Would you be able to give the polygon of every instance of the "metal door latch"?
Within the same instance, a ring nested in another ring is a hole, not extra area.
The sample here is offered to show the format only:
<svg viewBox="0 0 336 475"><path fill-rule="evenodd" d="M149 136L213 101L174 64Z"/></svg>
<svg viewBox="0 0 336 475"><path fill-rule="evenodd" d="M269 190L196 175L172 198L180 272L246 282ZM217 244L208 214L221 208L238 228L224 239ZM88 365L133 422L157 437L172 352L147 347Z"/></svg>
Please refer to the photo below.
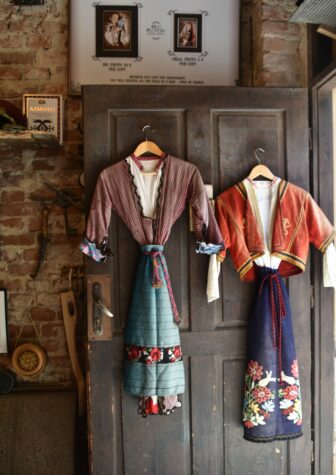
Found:
<svg viewBox="0 0 336 475"><path fill-rule="evenodd" d="M103 331L103 327L102 323L104 314L113 319L113 313L102 303L101 296L101 284L96 281L93 285L93 327L95 335L102 335Z"/></svg>
<svg viewBox="0 0 336 475"><path fill-rule="evenodd" d="M107 274L92 274L87 276L87 302L88 324L88 339L102 341L111 340L113 332L112 329L112 322L113 314L110 310L112 306L111 293L111 277Z"/></svg>

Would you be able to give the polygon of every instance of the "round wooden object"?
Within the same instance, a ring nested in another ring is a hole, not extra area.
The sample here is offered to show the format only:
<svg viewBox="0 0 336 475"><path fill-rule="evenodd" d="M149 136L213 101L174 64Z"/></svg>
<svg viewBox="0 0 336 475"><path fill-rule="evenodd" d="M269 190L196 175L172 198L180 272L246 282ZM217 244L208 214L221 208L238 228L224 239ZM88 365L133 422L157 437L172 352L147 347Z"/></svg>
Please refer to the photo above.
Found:
<svg viewBox="0 0 336 475"><path fill-rule="evenodd" d="M45 366L46 362L46 356L44 352L40 346L33 344L29 343L25 343L17 347L14 352L12 356L12 365L15 371L19 374L23 376L34 376L42 372Z"/></svg>

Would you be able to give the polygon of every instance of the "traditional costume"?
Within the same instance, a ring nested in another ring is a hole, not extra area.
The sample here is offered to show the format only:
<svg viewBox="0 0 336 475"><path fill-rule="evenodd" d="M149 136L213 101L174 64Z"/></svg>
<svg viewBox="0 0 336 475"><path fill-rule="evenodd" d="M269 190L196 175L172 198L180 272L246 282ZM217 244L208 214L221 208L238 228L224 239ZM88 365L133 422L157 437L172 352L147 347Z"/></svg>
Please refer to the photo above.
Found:
<svg viewBox="0 0 336 475"><path fill-rule="evenodd" d="M244 436L247 440L266 442L278 439L289 439L301 436L302 415L298 365L296 356L290 308L287 290L281 278L304 272L310 242L324 253L324 278L326 286L334 286L336 281L335 272L336 268L335 249L332 243L335 236L334 228L308 192L275 176L273 181L253 181L246 179L220 194L216 200L219 225L224 239L225 249L221 254L223 260L227 249L230 249L234 265L242 281L258 281L258 293L248 324L247 365L245 377L245 395L243 412ZM218 290L209 285L210 301L218 296ZM211 257L210 268L214 269L214 261Z"/></svg>
<svg viewBox="0 0 336 475"><path fill-rule="evenodd" d="M86 238L81 246L82 251L96 260L104 260L109 253L107 246L109 225L112 210L122 219L140 245L140 255L125 334L124 386L126 391L134 395L140 396L139 411L142 415L153 414L168 414L176 407L182 405L178 396L184 392L185 384L184 371L178 326L180 321L173 294L166 262L163 253L165 243L168 239L173 224L178 219L189 202L193 210L193 226L198 245L197 252L210 254L220 252L223 240L209 203L204 185L198 169L192 164L169 155L161 158L131 156L103 170L99 176L92 202L87 225Z"/></svg>

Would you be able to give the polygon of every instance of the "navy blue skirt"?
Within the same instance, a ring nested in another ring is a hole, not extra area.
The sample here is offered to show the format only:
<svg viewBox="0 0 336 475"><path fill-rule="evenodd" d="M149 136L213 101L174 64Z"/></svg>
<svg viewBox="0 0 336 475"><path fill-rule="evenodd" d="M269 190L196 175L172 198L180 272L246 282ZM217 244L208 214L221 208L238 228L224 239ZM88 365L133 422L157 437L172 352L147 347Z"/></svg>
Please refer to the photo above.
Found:
<svg viewBox="0 0 336 475"><path fill-rule="evenodd" d="M267 442L279 439L292 439L302 435L302 415L298 365L296 356L291 313L287 290L277 270L264 267L258 267L258 294L248 323L247 364L245 380L243 418L244 428L244 438L256 442Z"/></svg>

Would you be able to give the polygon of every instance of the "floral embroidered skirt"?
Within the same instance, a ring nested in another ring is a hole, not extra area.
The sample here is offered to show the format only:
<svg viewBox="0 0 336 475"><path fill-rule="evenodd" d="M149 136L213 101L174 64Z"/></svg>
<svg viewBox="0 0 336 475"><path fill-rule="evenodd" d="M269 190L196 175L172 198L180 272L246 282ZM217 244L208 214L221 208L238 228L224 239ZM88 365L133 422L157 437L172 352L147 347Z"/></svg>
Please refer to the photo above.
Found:
<svg viewBox="0 0 336 475"><path fill-rule="evenodd" d="M301 436L302 415L299 377L296 356L291 313L287 290L280 276L276 270L263 267L258 267L259 280L258 285L258 294L249 320L248 331L247 358L247 367L245 377L245 387L243 415L244 431L244 438L256 442L268 442L277 439L291 439Z"/></svg>
<svg viewBox="0 0 336 475"><path fill-rule="evenodd" d="M185 386L184 370L178 325L179 320L173 295L165 259L162 253L164 246L154 245L141 246L141 255L139 260L125 336L124 387L127 392L133 395L140 396L139 405L139 413L145 416L149 414L168 414L181 405L178 395L184 392Z"/></svg>

